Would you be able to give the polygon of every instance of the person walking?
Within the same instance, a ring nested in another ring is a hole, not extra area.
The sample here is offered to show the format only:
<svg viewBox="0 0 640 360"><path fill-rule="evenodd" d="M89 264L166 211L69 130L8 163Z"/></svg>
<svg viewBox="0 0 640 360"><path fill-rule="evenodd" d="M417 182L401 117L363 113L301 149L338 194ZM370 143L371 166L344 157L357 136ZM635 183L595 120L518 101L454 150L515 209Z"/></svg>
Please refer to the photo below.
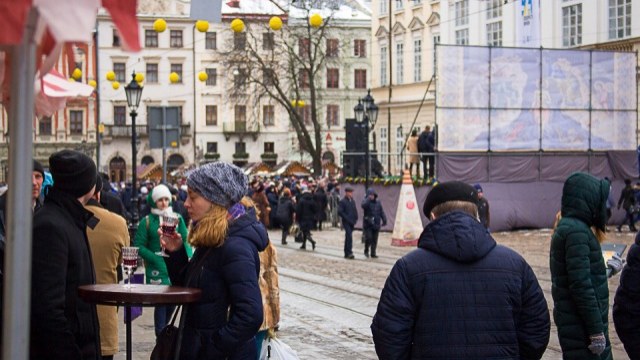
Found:
<svg viewBox="0 0 640 360"><path fill-rule="evenodd" d="M635 242L631 246L628 252L626 261L627 265L623 269L621 274L619 286L615 294L612 314L616 332L623 345L630 359L640 359L640 327L637 325L640 324L640 232L635 236Z"/></svg>
<svg viewBox="0 0 640 360"><path fill-rule="evenodd" d="M86 228L96 276L96 284L118 284L118 269L121 263L122 255L122 248L129 245L130 241L126 220L121 216L102 207L100 202L102 194L103 182L102 178L98 175L94 195L84 207L93 213L100 222L93 228ZM97 312L100 328L100 339L102 360L112 360L114 355L118 352L118 320L117 307L102 305L97 305Z"/></svg>
<svg viewBox="0 0 640 360"><path fill-rule="evenodd" d="M609 293L606 269L600 244L605 239L606 213L606 202L609 191L609 181L598 179L586 173L574 173L568 177L563 186L561 206L561 217L552 237L550 251L550 266L554 307L553 313L564 360L579 359L612 359L608 330Z"/></svg>
<svg viewBox="0 0 640 360"><path fill-rule="evenodd" d="M322 231L322 223L327 220L326 212L328 207L328 197L322 184L319 184L316 189L313 193L313 198L316 203L317 207L316 218L317 224L316 228L320 231Z"/></svg>
<svg viewBox="0 0 640 360"><path fill-rule="evenodd" d="M55 183L46 196L44 205L34 214L33 227L31 294L30 359L80 359L87 360L100 359L100 336L96 305L84 301L78 296L77 287L96 283L93 263L86 231L87 227L94 228L98 220L84 206L93 195L97 177L96 167L92 159L80 152L69 150L62 150L51 155L49 159L50 169Z"/></svg>
<svg viewBox="0 0 640 360"><path fill-rule="evenodd" d="M149 214L140 220L135 237L134 243L139 249L139 255L144 261L145 267L146 283L154 285L171 285L170 280L166 266L162 256L157 254L161 251L161 245L158 231L160 228L160 217L166 214L174 214L179 220L176 230L181 236L184 242L184 246L189 257L192 255L192 250L187 244L187 229L183 219L178 213L174 213L171 204L172 197L170 191L166 185L160 184L153 188L150 195L146 198L151 210ZM168 324L176 306L171 305L162 305L154 307L154 325L156 337L161 333L159 332Z"/></svg>
<svg viewBox="0 0 640 360"><path fill-rule="evenodd" d="M294 205L292 201L291 192L288 188L283 188L282 195L279 200L277 208L276 217L277 222L282 229L282 234L281 245L288 245L287 238L292 224L294 219L295 209Z"/></svg>
<svg viewBox="0 0 640 360"><path fill-rule="evenodd" d="M484 196L483 190L480 184L474 184L474 187L477 193L478 197L478 212L480 221L483 226L488 230L490 229L490 209L488 200Z"/></svg>
<svg viewBox="0 0 640 360"><path fill-rule="evenodd" d="M544 294L532 269L522 256L507 247L498 244L477 220L477 194L472 186L461 182L453 181L439 184L430 191L423 206L423 212L430 220L420 236L417 248L398 260L393 267L385 283L371 327L378 359L540 359L548 344L550 333L550 318Z"/></svg>
<svg viewBox="0 0 640 360"><path fill-rule="evenodd" d="M344 257L348 259L355 259L352 248L353 242L352 234L358 218L357 210L355 202L353 199L353 188L347 187L345 190L345 196L339 201L338 208L338 215L341 219L345 232L344 253Z"/></svg>
<svg viewBox="0 0 640 360"><path fill-rule="evenodd" d="M313 251L315 250L316 244L311 235L311 230L316 222L316 214L318 211L317 205L310 191L308 189L306 184L301 187L301 194L296 206L296 218L303 235L303 241L300 249L305 250L307 240L311 243Z"/></svg>
<svg viewBox="0 0 640 360"><path fill-rule="evenodd" d="M415 173L416 178L420 178L420 158L418 146L418 139L417 130L413 129L410 136L407 141L406 149L408 153L409 159L409 165L410 175L413 175L413 170L414 164L416 169L416 175Z"/></svg>
<svg viewBox="0 0 640 360"><path fill-rule="evenodd" d="M377 193L372 188L368 189L366 198L362 201L361 206L364 211L363 218L363 231L365 234L365 246L364 253L365 257L369 258L369 249L371 252L371 258L377 258L377 245L379 232L382 227L386 226L387 220L381 203L378 199Z"/></svg>
<svg viewBox="0 0 640 360"><path fill-rule="evenodd" d="M188 236L188 242L197 249L190 262L180 233L160 238L170 256L165 259L172 283L178 286L194 287L202 290L202 296L198 303L184 305L187 309L181 345L180 359L240 359L253 360L257 358L255 337L263 321L263 309L260 289L258 283L260 268L259 252L267 247L269 240L266 228L257 220L255 210L244 196L248 189L248 180L241 169L234 165L219 161L202 165L191 172L187 178L188 195L185 205L193 221Z"/></svg>
<svg viewBox="0 0 640 360"><path fill-rule="evenodd" d="M622 207L625 212L625 217L621 224L620 223L617 227L618 232L622 232L621 231L622 226L628 223L629 228L631 232L637 232L634 222L633 208L636 204L636 200L634 190L631 184L631 179L624 179L625 186L620 195L617 206L618 210Z"/></svg>

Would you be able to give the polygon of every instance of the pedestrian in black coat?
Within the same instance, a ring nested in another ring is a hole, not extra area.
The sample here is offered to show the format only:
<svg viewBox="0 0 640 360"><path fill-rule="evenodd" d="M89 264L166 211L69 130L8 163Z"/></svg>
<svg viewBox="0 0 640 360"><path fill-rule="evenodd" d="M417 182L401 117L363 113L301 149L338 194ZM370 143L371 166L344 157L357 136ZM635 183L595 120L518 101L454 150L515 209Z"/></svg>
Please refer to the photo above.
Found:
<svg viewBox="0 0 640 360"><path fill-rule="evenodd" d="M365 248L364 253L365 257L369 258L369 249L371 249L371 257L376 258L378 257L376 252L379 232L381 227L386 225L387 221L385 213L381 203L378 199L377 193L372 189L368 189L366 198L362 201L361 206L364 211L363 218L363 231L365 234Z"/></svg>
<svg viewBox="0 0 640 360"><path fill-rule="evenodd" d="M271 210L269 214L270 218L269 220L270 228L275 228L279 227L276 217L277 209L279 200L277 191L274 183L270 183L265 192Z"/></svg>
<svg viewBox="0 0 640 360"><path fill-rule="evenodd" d="M338 208L338 215L342 220L343 227L345 231L344 257L348 259L354 259L352 248L353 241L352 234L354 227L358 219L357 208L352 196L353 196L353 189L348 186L345 190L345 196L339 201Z"/></svg>
<svg viewBox="0 0 640 360"><path fill-rule="evenodd" d="M34 215L33 230L33 251L32 266L30 359L99 359L101 353L98 320L95 305L84 301L78 296L78 286L95 284L95 274L86 231L87 226L92 227L97 224L97 220L84 206L94 193L97 171L92 159L77 151L63 150L52 155L49 159L54 185L47 195L43 207Z"/></svg>
<svg viewBox="0 0 640 360"><path fill-rule="evenodd" d="M613 307L613 318L616 331L630 359L640 359L640 256L640 233L636 235L635 242L628 251L627 260L627 264L623 269L621 274L620 283L615 295Z"/></svg>
<svg viewBox="0 0 640 360"><path fill-rule="evenodd" d="M322 224L326 219L326 211L328 204L328 197L323 187L319 186L313 194L314 201L316 202L318 210L316 214L317 225L317 229L322 232Z"/></svg>
<svg viewBox="0 0 640 360"><path fill-rule="evenodd" d="M284 188L283 193L279 200L277 208L275 217L277 222L282 229L282 238L281 242L283 246L288 244L286 240L289 234L289 230L293 222L293 218L295 211L295 207L293 204L291 197L291 192L288 188Z"/></svg>
<svg viewBox="0 0 640 360"><path fill-rule="evenodd" d="M317 205L313 198L312 194L307 190L306 186L301 187L302 193L296 207L296 215L299 226L303 234L303 241L301 249L306 249L306 240L310 241L312 245L312 249L315 250L316 243L311 236L311 231L316 221Z"/></svg>
<svg viewBox="0 0 640 360"><path fill-rule="evenodd" d="M636 203L636 200L633 187L632 187L630 179L624 179L625 185L622 191L619 198L617 206L618 210L622 207L625 211L625 217L622 223L617 226L618 233L620 232L622 226L628 223L631 232L637 232L637 229L635 228L634 219L633 209Z"/></svg>

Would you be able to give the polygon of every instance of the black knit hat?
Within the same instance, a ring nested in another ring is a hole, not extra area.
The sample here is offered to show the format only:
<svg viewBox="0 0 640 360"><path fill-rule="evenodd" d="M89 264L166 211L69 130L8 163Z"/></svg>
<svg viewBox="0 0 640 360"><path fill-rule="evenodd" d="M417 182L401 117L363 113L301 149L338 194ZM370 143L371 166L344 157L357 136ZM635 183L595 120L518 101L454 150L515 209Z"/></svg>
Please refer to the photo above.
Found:
<svg viewBox="0 0 640 360"><path fill-rule="evenodd" d="M423 207L423 211L426 216L429 217L432 211L436 206L449 201L461 201L470 202L477 205L478 197L476 189L472 186L463 182L457 181L450 181L441 183L432 188L432 189L428 194Z"/></svg>
<svg viewBox="0 0 640 360"><path fill-rule="evenodd" d="M97 171L95 164L92 159L80 152L71 150L62 150L51 155L49 159L50 168L54 183L53 188L60 191L67 193L77 198L86 194L96 185Z"/></svg>
<svg viewBox="0 0 640 360"><path fill-rule="evenodd" d="M33 171L40 172L44 179L44 168L41 163L34 159L33 162Z"/></svg>

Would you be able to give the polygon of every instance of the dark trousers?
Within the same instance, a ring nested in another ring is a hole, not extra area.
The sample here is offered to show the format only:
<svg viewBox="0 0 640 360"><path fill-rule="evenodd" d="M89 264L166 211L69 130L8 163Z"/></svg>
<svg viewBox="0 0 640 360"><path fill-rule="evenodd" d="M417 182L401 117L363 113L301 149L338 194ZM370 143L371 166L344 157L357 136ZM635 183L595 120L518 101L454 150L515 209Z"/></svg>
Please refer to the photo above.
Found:
<svg viewBox="0 0 640 360"><path fill-rule="evenodd" d="M154 323L156 338L161 331L168 323L171 319L171 317L175 309L175 306L172 305L168 306L156 306L154 310Z"/></svg>
<svg viewBox="0 0 640 360"><path fill-rule="evenodd" d="M410 176L411 175L413 175L413 169L414 165L416 169L416 175L415 175L418 179L420 176L420 164L418 163L409 163ZM425 174L427 173L425 172L424 172Z"/></svg>
<svg viewBox="0 0 640 360"><path fill-rule="evenodd" d="M343 225L345 232L344 253L345 257L353 254L352 247L353 241L352 234L353 230L353 226L343 221Z"/></svg>
<svg viewBox="0 0 640 360"><path fill-rule="evenodd" d="M283 223L285 224L281 224L282 230L282 239L281 243L286 245L287 241L286 241L289 234L289 230L291 226L291 223Z"/></svg>
<svg viewBox="0 0 640 360"><path fill-rule="evenodd" d="M635 227L634 216L633 212L630 211L630 209L625 209L625 217L623 221L618 227L619 231L620 230L622 226L628 223L631 232L632 231L637 231Z"/></svg>
<svg viewBox="0 0 640 360"><path fill-rule="evenodd" d="M369 250L370 248L371 256L377 256L376 252L378 239L379 231L371 228L367 228L364 230L365 234L365 247L364 254L367 255L369 254Z"/></svg>
<svg viewBox="0 0 640 360"><path fill-rule="evenodd" d="M306 248L306 244L307 240L311 242L314 249L315 247L315 242L312 238L310 229L302 229L303 237L303 242L301 248Z"/></svg>

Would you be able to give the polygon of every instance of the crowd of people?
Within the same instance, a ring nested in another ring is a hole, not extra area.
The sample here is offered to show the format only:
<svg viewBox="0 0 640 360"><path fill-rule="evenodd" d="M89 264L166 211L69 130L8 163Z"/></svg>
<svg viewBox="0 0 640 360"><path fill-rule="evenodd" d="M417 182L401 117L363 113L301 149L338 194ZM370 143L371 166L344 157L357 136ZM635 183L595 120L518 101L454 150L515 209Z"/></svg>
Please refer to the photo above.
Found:
<svg viewBox="0 0 640 360"><path fill-rule="evenodd" d="M180 186L145 183L141 189L141 215L133 241L145 263L146 283L201 288L202 300L186 306L180 359L259 359L264 340L275 336L280 316L276 246L269 240L268 228L282 228L281 245L286 246L292 223L299 224L301 249L317 247L310 231L322 231L324 221L341 222L345 233L344 258L353 259L353 229L358 220L358 202L353 197L353 189L346 186L341 198L340 183L327 179L293 178L249 180L238 166L216 161L194 169ZM541 359L549 343L551 319L544 294L532 268L520 254L495 242L489 230L489 207L480 185L455 181L438 183L428 194L422 208L429 221L419 238L418 247L397 261L386 280L371 327L376 353L380 359L469 358ZM30 359L110 359L119 350L116 307L97 307L78 296L77 286L99 283L117 283L122 249L130 244L126 221L131 209L126 207L127 186L118 191L97 173L93 160L81 153L64 149L48 159L53 180L47 187L43 203L40 192L47 174L38 162L33 163L33 239ZM605 262L600 245L605 238L611 187L608 179L599 179L585 173L575 173L566 179L562 194L562 206L553 232L549 257L551 274L554 319L564 359L610 359L608 278L622 272L621 280L614 299L613 320L619 337L631 359L640 359L640 334L637 329L640 296L640 233L625 260L616 255ZM366 256L375 258L378 233L388 220L376 192L370 188L360 202ZM156 335L165 327L175 309L163 306L153 309ZM168 215L178 217L176 231L167 231L160 223ZM7 208L0 208L0 225ZM624 195L618 203L624 207Z"/></svg>

